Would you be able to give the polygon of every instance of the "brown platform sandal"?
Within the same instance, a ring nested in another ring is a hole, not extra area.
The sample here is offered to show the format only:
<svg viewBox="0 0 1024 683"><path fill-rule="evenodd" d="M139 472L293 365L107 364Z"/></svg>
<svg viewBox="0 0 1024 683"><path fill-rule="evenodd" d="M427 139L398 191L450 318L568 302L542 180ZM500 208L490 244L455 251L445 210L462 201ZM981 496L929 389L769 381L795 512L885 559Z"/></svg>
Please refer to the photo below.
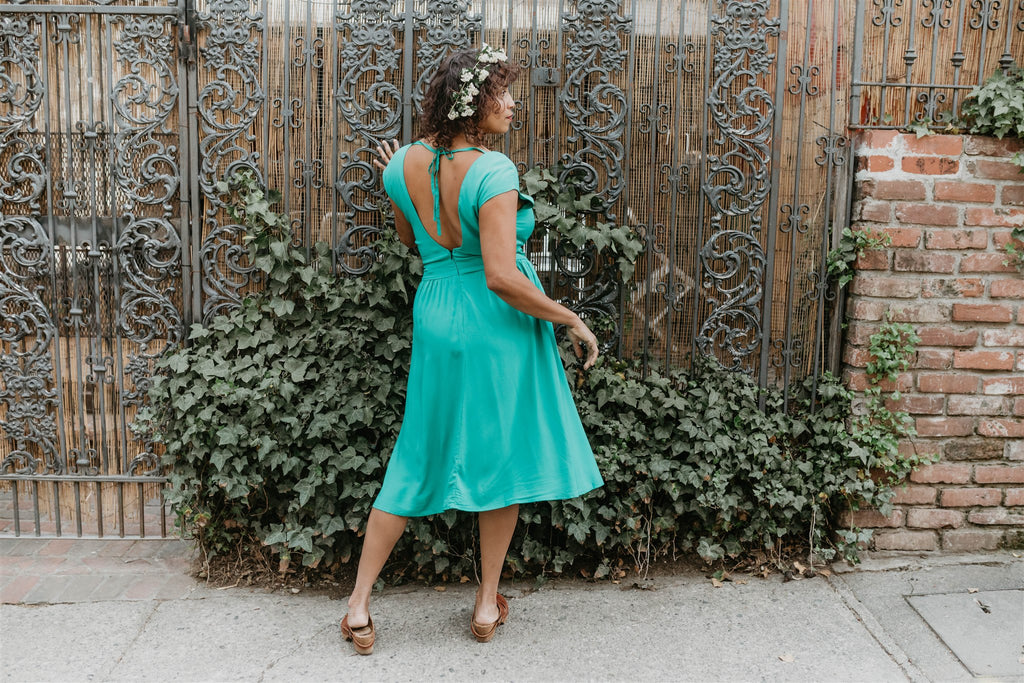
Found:
<svg viewBox="0 0 1024 683"><path fill-rule="evenodd" d="M488 642L494 637L497 627L506 622L509 612L509 607L506 599L501 595L497 593L496 602L499 611L499 615L497 620L489 624L480 624L471 618L471 632L478 642Z"/></svg>
<svg viewBox="0 0 1024 683"><path fill-rule="evenodd" d="M372 653L375 639L375 632L372 620L370 617L367 626L360 627L353 629L348 624L347 614L341 621L341 632L345 640L352 641L356 652L361 655L368 655Z"/></svg>

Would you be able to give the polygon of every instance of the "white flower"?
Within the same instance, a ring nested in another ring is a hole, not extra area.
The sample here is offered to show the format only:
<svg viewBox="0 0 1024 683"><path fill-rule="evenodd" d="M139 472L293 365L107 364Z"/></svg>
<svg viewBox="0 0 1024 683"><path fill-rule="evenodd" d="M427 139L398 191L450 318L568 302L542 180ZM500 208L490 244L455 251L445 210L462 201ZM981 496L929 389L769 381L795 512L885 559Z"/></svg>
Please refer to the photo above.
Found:
<svg viewBox="0 0 1024 683"><path fill-rule="evenodd" d="M485 80L488 76L489 75L489 71L485 69L481 69L479 73L479 77L481 81Z"/></svg>
<svg viewBox="0 0 1024 683"><path fill-rule="evenodd" d="M471 83L467 87L467 91L470 95L474 97L479 94L479 89Z"/></svg>
<svg viewBox="0 0 1024 683"><path fill-rule="evenodd" d="M463 69L461 73L461 81L466 82L473 80L473 73L468 69Z"/></svg>

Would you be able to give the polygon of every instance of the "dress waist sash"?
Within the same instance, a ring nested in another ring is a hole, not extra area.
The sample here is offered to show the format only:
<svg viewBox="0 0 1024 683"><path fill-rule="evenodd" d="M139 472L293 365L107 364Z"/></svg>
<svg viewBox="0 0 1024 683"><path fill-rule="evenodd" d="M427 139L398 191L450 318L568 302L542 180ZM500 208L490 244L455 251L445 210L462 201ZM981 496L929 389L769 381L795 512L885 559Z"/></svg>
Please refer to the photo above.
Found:
<svg viewBox="0 0 1024 683"><path fill-rule="evenodd" d="M450 253L448 257L424 264L423 281L440 279L471 274L483 271L484 267L481 255L465 255L455 252ZM516 252L517 264L520 260L530 263L522 246L518 246Z"/></svg>

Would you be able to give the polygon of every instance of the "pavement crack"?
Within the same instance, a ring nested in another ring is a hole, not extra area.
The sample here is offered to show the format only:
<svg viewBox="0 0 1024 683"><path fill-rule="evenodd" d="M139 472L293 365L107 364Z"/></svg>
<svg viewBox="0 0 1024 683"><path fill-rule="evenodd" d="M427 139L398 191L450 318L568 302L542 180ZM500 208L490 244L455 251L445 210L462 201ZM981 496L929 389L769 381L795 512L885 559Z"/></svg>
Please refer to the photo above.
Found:
<svg viewBox="0 0 1024 683"><path fill-rule="evenodd" d="M143 633L146 631L154 615L161 605L163 601L155 601L151 609L130 641L124 647L114 663L99 678L99 680L106 680L110 679L112 674L121 664L126 654L130 652Z"/></svg>
<svg viewBox="0 0 1024 683"><path fill-rule="evenodd" d="M847 608L896 665L900 668L910 681L928 681L927 677L910 659L891 635L889 635L866 606L856 596L845 581L838 574L827 578L827 582L838 595L843 603Z"/></svg>
<svg viewBox="0 0 1024 683"><path fill-rule="evenodd" d="M264 669L257 680L257 683L263 683L266 673L275 667L281 661L299 651L305 642L314 639L328 631L333 625L329 624L316 631L311 638L296 639L294 646L269 663Z"/></svg>

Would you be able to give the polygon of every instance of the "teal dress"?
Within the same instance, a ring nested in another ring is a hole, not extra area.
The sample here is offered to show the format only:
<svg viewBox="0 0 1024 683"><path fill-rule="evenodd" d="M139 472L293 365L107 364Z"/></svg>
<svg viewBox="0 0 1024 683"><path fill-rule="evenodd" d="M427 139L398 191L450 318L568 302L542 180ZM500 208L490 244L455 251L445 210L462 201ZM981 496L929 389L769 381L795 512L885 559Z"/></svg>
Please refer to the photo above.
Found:
<svg viewBox="0 0 1024 683"><path fill-rule="evenodd" d="M480 245L479 209L488 199L511 190L520 191L516 166L501 152L486 152L472 163L459 192L458 208L463 244L450 252L435 242L420 221L405 184L403 167L409 144L396 152L383 173L385 191L411 224L425 270L414 300L412 356L403 423L374 507L400 516L425 516L449 510L487 511L518 503L574 498L604 484L576 410L557 348L552 324L512 308L487 287ZM517 267L540 289L541 283L523 248L535 225L532 198L520 192L521 206L516 214ZM433 152L431 187L438 217L437 171L441 153L418 141Z"/></svg>

